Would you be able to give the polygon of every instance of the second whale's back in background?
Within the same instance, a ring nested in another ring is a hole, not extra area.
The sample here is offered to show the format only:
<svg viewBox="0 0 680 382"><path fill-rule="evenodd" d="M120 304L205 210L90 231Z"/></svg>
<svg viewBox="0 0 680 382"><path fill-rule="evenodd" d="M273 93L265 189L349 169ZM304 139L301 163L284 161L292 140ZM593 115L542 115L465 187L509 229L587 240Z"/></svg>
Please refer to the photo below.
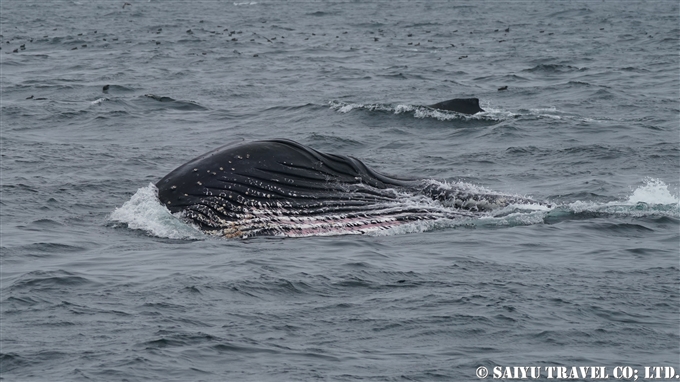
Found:
<svg viewBox="0 0 680 382"><path fill-rule="evenodd" d="M467 98L465 99L453 99L437 103L429 106L430 107L437 109L456 112L470 115L475 114L479 112L485 112L479 105L479 98Z"/></svg>

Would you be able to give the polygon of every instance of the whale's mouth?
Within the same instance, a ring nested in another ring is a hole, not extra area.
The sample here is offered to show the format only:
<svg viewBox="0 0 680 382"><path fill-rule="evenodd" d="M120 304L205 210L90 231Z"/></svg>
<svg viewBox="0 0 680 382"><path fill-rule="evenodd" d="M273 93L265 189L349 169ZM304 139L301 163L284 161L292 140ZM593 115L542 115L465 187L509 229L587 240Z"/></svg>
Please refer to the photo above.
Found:
<svg viewBox="0 0 680 382"><path fill-rule="evenodd" d="M195 224L205 232L211 235L230 237L277 236L299 237L304 236L348 234L363 234L392 227L417 220L431 220L447 217L445 213L429 205L407 200L416 196L403 190L393 189L380 189L361 184L359 185L342 185L342 189L328 190L314 190L303 195L299 193L294 197L284 198L279 195L273 198L248 198L242 194L234 196L230 193L223 193L200 198L193 204L181 209L180 216L188 222ZM427 199L420 194L419 198Z"/></svg>
<svg viewBox="0 0 680 382"><path fill-rule="evenodd" d="M305 236L374 233L417 221L458 220L466 218L476 218L513 203L536 204L532 199L494 192L467 184L451 184L428 180L410 182L408 186L397 186L381 188L361 183L347 184L324 180L314 188L308 186L280 189L266 186L265 182L251 182L246 186L229 181L226 189L217 189L204 185L205 195L185 195L181 200L184 206L178 206L166 199L164 204L173 212L179 212L182 218L198 227L207 234L227 237L278 236L298 237Z"/></svg>
<svg viewBox="0 0 680 382"><path fill-rule="evenodd" d="M349 206L338 205L332 206L320 206L313 208L304 208L285 206L242 208L238 213L223 214L204 205L191 207L182 213L181 217L190 222L197 222L205 233L231 238L236 237L243 238L255 236L274 236L299 237L374 233L418 221L434 221L440 219L455 219L475 216L471 212L442 208L420 203L412 196L405 196L389 202Z"/></svg>
<svg viewBox="0 0 680 382"><path fill-rule="evenodd" d="M305 204L281 203L264 204L254 201L240 205L232 204L226 209L220 198L204 199L173 214L158 198L158 189L152 184L139 190L132 199L111 214L111 219L125 224L129 228L146 230L156 236L186 239L197 239L204 235L231 238L248 238L258 236L298 237L347 235L388 235L403 233L428 231L440 227L467 225L481 218L492 218L492 213L486 210L472 211L457 207L455 199L448 200L441 196L437 199L423 193L423 189L431 192L433 184L441 184L441 194L454 189L460 192L448 194L460 198L464 188L469 193L479 188L428 181L428 186L417 189L398 188L372 190L387 195L382 198L354 200L351 194L342 194L345 199L308 200ZM489 199L488 193L478 193L480 200L484 194Z"/></svg>
<svg viewBox="0 0 680 382"><path fill-rule="evenodd" d="M384 209L361 213L333 214L313 216L280 216L244 215L242 219L225 223L226 227L212 230L203 230L208 234L230 238L245 238L255 236L273 236L296 237L367 234L385 230L415 221L434 220L445 216L435 214L416 211L394 210Z"/></svg>

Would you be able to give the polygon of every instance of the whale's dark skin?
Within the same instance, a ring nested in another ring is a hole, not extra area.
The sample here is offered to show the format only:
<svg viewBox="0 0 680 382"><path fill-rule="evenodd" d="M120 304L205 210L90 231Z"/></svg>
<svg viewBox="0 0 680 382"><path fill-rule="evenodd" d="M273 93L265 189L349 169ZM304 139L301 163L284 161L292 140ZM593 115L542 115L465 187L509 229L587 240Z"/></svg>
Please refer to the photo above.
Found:
<svg viewBox="0 0 680 382"><path fill-rule="evenodd" d="M444 189L426 181L393 177L376 172L357 159L349 156L322 153L291 140L277 139L222 147L205 154L179 167L160 180L156 185L160 202L173 213L181 212L183 218L208 233L228 237L246 237L260 235L305 236L365 232L390 227L411 221L468 216L520 199L501 195L472 194L467 190L448 188ZM453 210L444 214L441 208L431 208L404 203L400 191L426 196L434 200L445 201Z"/></svg>
<svg viewBox="0 0 680 382"><path fill-rule="evenodd" d="M223 147L200 156L178 168L160 180L156 185L159 191L159 198L171 212L178 212L206 198L206 190L226 194L223 198L229 199L232 203L240 199L246 199L249 203L258 202L287 201L292 207L305 208L319 205L326 199L339 199L346 203L360 204L362 200L373 200L385 198L380 193L370 192L354 192L350 197L349 190L354 185L367 185L380 191L389 187L405 187L415 185L415 181L389 177L378 173L367 167L360 161L352 157L321 153L291 140L277 139L278 140L258 141L239 145L235 147Z"/></svg>
<svg viewBox="0 0 680 382"><path fill-rule="evenodd" d="M428 106L437 109L456 112L470 115L475 114L479 112L485 112L479 105L479 98L468 98L466 99L453 99L446 101L441 102Z"/></svg>

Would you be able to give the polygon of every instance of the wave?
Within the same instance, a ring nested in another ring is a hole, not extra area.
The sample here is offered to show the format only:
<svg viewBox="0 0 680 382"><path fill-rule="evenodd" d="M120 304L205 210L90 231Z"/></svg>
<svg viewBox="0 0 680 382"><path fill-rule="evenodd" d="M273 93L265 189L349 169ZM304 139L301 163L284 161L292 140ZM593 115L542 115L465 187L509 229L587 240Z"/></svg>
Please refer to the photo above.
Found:
<svg viewBox="0 0 680 382"><path fill-rule="evenodd" d="M162 104L164 108L186 111L207 110L207 108L195 102L191 101L186 101L176 100L170 97L164 96L160 96L152 94L145 94L142 100L147 99L153 100L158 102Z"/></svg>
<svg viewBox="0 0 680 382"><path fill-rule="evenodd" d="M539 64L531 68L523 70L529 72L537 72L542 73L553 74L571 72L578 72L587 71L588 69L587 67L581 68L569 65L559 64Z"/></svg>

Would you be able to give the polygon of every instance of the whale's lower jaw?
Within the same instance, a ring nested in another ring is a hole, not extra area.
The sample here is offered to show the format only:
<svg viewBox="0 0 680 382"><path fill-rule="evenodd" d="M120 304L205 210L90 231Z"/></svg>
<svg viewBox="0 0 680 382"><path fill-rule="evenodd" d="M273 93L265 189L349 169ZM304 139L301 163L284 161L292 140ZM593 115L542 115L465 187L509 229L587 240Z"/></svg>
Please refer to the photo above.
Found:
<svg viewBox="0 0 680 382"><path fill-rule="evenodd" d="M301 200L287 199L264 201L241 198L237 200L212 195L197 199L196 203L182 208L181 215L186 221L195 225L207 234L232 238L244 238L256 236L279 236L290 237L323 236L373 233L417 221L428 221L465 217L480 216L480 212L444 208L425 195L416 196L412 193L402 193L392 189L380 190L365 186L348 193L327 194L324 199L306 198Z"/></svg>
<svg viewBox="0 0 680 382"><path fill-rule="evenodd" d="M279 236L290 237L323 236L374 233L418 221L435 221L443 219L481 218L494 210L518 203L535 203L529 199L499 194L472 193L464 189L424 182L420 187L397 189L377 189L366 185L353 186L351 191L322 193L323 197L290 198L259 200L254 198L234 197L229 194L222 196L209 195L193 198L194 202L178 209L183 219L197 226L206 234L231 238L246 238L256 236Z"/></svg>
<svg viewBox="0 0 680 382"><path fill-rule="evenodd" d="M346 211L320 211L316 214L312 214L307 210L273 209L259 209L245 210L240 213L232 214L228 217L207 209L205 205L198 205L187 208L183 213L184 218L193 223L197 223L206 234L231 238L246 238L256 236L280 236L291 237L324 236L373 233L416 221L433 220L445 218L451 218L451 214L444 214L439 211L430 211L423 209L412 209L386 206L352 212ZM461 216L469 215L462 212Z"/></svg>

